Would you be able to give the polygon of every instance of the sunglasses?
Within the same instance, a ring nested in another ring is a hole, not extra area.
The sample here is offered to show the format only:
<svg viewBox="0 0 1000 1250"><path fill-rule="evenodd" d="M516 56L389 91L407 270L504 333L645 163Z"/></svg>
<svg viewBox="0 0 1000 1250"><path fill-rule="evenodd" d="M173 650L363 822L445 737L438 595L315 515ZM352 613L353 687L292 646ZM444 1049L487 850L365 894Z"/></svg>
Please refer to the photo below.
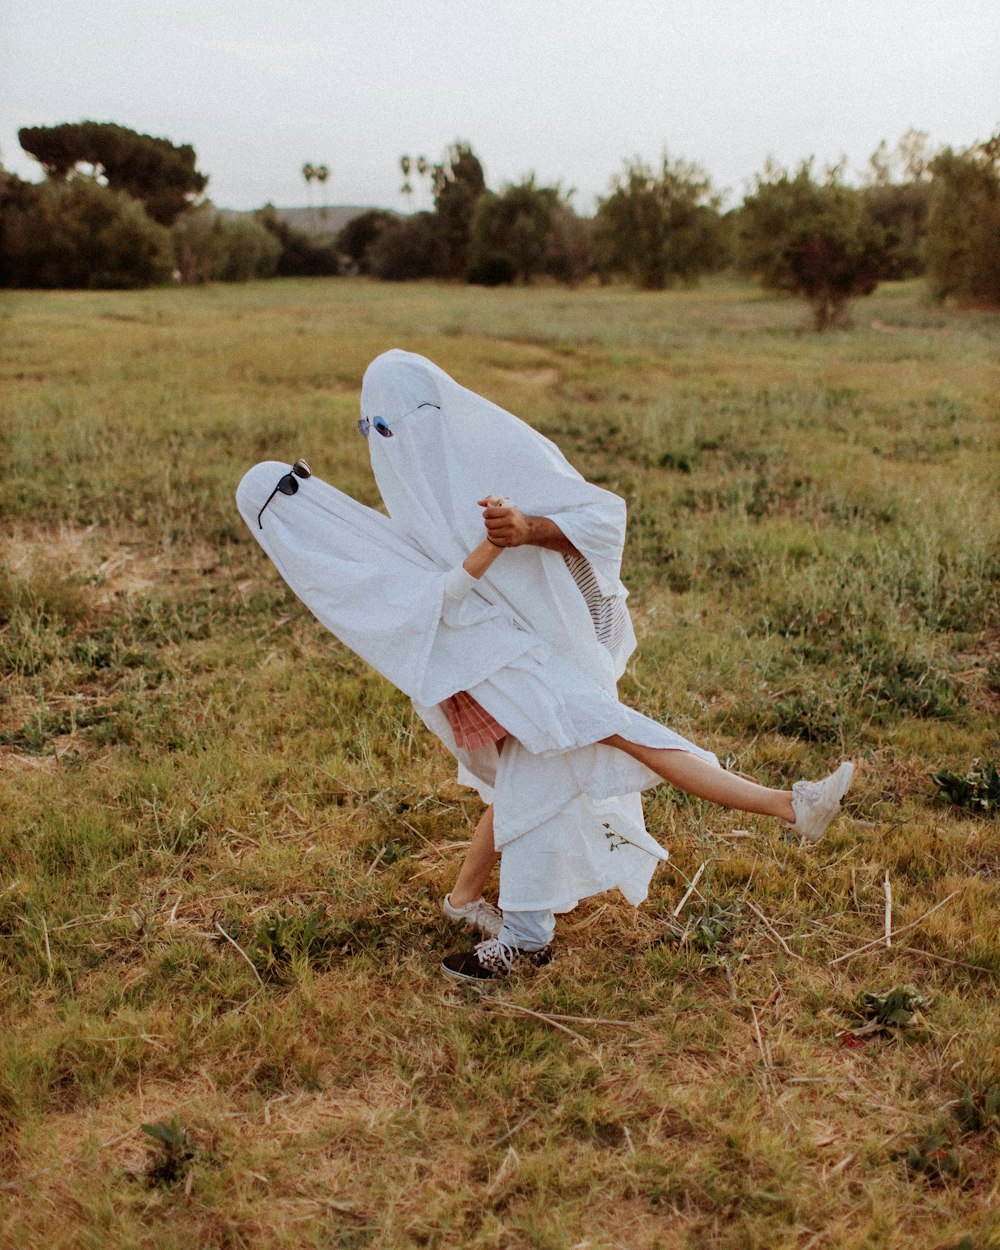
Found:
<svg viewBox="0 0 1000 1250"><path fill-rule="evenodd" d="M370 431L372 427L384 438L389 438L393 437L393 433L385 419L379 415L372 419L364 418L360 419L357 423L357 427L360 433L367 439L370 435Z"/></svg>
<svg viewBox="0 0 1000 1250"><path fill-rule="evenodd" d="M279 492L288 496L296 494L299 488L298 478L305 480L312 476L312 472L307 462L303 459L299 459L292 465L291 470L282 477L274 488L258 514L258 526L262 529L261 517L263 512L274 497Z"/></svg>
<svg viewBox="0 0 1000 1250"><path fill-rule="evenodd" d="M357 422L357 427L362 436L368 440L372 427L384 438L394 437L393 432L385 418L377 416L371 419L364 417ZM440 406L429 402L420 403L414 411L428 407L440 409Z"/></svg>

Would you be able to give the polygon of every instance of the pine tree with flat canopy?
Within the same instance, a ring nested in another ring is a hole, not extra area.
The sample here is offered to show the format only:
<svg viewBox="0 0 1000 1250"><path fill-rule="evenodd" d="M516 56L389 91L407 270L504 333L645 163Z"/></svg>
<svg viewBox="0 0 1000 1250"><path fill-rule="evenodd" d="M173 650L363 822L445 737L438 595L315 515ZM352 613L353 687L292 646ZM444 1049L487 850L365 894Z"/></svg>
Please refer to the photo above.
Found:
<svg viewBox="0 0 1000 1250"><path fill-rule="evenodd" d="M196 155L192 145L176 145L165 139L141 134L118 124L84 121L47 127L26 127L19 130L18 137L22 148L39 161L50 179L65 181L82 166L112 191L124 192L141 202L149 216L161 225L170 226L206 188L209 178L195 169Z"/></svg>

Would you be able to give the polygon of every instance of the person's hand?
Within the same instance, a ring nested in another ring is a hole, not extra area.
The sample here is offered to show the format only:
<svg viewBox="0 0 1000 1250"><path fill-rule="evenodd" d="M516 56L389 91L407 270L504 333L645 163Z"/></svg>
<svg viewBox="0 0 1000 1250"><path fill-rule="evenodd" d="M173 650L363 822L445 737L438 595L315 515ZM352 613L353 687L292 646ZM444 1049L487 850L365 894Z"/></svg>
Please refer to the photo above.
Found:
<svg viewBox="0 0 1000 1250"><path fill-rule="evenodd" d="M483 516L489 541L498 547L511 547L523 545L530 541L530 525L527 517L508 499L498 496L488 496L478 501L479 506L484 508Z"/></svg>

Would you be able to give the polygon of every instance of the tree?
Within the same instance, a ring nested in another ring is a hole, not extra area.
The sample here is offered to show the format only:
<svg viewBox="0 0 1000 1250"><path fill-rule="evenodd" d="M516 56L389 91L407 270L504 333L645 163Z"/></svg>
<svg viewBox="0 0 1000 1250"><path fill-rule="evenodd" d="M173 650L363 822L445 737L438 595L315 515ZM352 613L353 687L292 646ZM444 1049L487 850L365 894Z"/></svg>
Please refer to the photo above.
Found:
<svg viewBox="0 0 1000 1250"><path fill-rule="evenodd" d="M46 127L22 128L18 135L22 148L41 162L48 177L57 181L65 181L82 172L89 172L92 178L114 191L125 193L140 201L151 219L168 227L188 208L205 189L209 178L195 169L195 150L189 145L177 146L165 139L152 137L115 124L85 121ZM80 165L90 166L89 171L80 171Z"/></svg>
<svg viewBox="0 0 1000 1250"><path fill-rule="evenodd" d="M539 187L533 174L516 184L507 184L498 195L486 190L477 202L470 233L470 261L467 277L470 282L485 285L499 285L516 281L529 284L539 275L546 274L573 285L582 280L588 271L590 256L588 227L576 214L558 186Z"/></svg>
<svg viewBox="0 0 1000 1250"><path fill-rule="evenodd" d="M12 175L0 174L0 285L8 287L114 289L144 287L169 280L175 266L170 236L166 228L153 221L133 197L115 192L88 177L76 177L67 182L54 180L39 185L23 182Z"/></svg>
<svg viewBox="0 0 1000 1250"><path fill-rule="evenodd" d="M599 201L594 240L598 266L603 272L623 272L644 289L661 290L678 282L693 283L699 275L721 266L725 258L722 250L717 197L712 195L708 176L696 165L664 156L658 171L637 158L624 164L624 171L612 180L610 195Z"/></svg>
<svg viewBox="0 0 1000 1250"><path fill-rule="evenodd" d="M930 173L927 149L928 134L911 129L898 142L893 151L883 139L869 160L868 176L862 190L866 215L885 232L885 249L880 278L899 279L921 275L925 270L924 249L930 200Z"/></svg>
<svg viewBox="0 0 1000 1250"><path fill-rule="evenodd" d="M413 188L410 178L412 167L412 161L410 157L404 154L400 158L400 167L404 180L400 188L400 192L408 198L412 198L413 192Z"/></svg>
<svg viewBox="0 0 1000 1250"><path fill-rule="evenodd" d="M371 252L374 245L385 229L398 220L396 214L385 210L371 209L357 215L344 225L337 236L337 251L348 259L356 272L367 274L372 270Z"/></svg>
<svg viewBox="0 0 1000 1250"><path fill-rule="evenodd" d="M565 198L555 208L546 242L546 273L570 286L576 286L586 278L591 269L591 223L576 214Z"/></svg>
<svg viewBox="0 0 1000 1250"><path fill-rule="evenodd" d="M435 225L443 252L446 276L464 277L467 270L471 224L477 201L486 189L485 178L481 163L467 142L457 141L448 148L442 162L431 167L430 172L433 191Z"/></svg>
<svg viewBox="0 0 1000 1250"><path fill-rule="evenodd" d="M537 187L533 174L517 184L507 184L499 195L485 190L477 201L470 229L470 281L476 281L475 272L498 272L497 258L502 258L515 281L529 283L545 269L548 258L548 246L556 212L561 200L558 187Z"/></svg>
<svg viewBox="0 0 1000 1250"><path fill-rule="evenodd" d="M865 187L862 192L865 212L868 218L882 230L884 235L883 257L879 273L879 279L902 279L922 275L926 269L924 252L931 193L930 181L892 183Z"/></svg>
<svg viewBox="0 0 1000 1250"><path fill-rule="evenodd" d="M745 199L739 215L740 264L766 287L806 298L812 310L816 330L847 324L850 301L875 289L884 263L885 231L866 215L862 192L843 185L840 169L830 170L824 183L814 181L811 160L803 162L793 175L771 164L757 177L755 191Z"/></svg>
<svg viewBox="0 0 1000 1250"><path fill-rule="evenodd" d="M431 167L425 156L419 154L415 159L406 153L399 158L400 169L403 176L403 182L399 191L413 204L414 187L411 177L415 171L422 183L431 174Z"/></svg>
<svg viewBox="0 0 1000 1250"><path fill-rule="evenodd" d="M439 226L433 213L421 212L391 222L383 228L369 250L371 269L374 275L385 280L402 281L422 278L447 276L449 269L449 259L442 242Z"/></svg>
<svg viewBox="0 0 1000 1250"><path fill-rule="evenodd" d="M320 167L314 166L311 162L307 162L302 167L302 176L306 182L310 211L313 227L316 228L315 212L312 187L313 181L318 179Z"/></svg>
<svg viewBox="0 0 1000 1250"><path fill-rule="evenodd" d="M320 209L320 218L325 221L328 217L329 213L326 190L326 184L330 176L330 170L328 166L323 163L315 167L314 174L316 180L320 183L322 201Z"/></svg>
<svg viewBox="0 0 1000 1250"><path fill-rule="evenodd" d="M207 205L194 212L186 215L174 226L173 233L179 268L184 283L195 283L209 281L238 282L274 276L283 248L274 234L256 217L223 218Z"/></svg>
<svg viewBox="0 0 1000 1250"><path fill-rule="evenodd" d="M449 147L440 163L430 166L425 157L404 155L399 158L399 166L404 178L401 193L412 197L413 187L410 177L414 169L421 178L429 177L433 198L434 212L417 212L405 221L396 221L386 226L370 251L372 271L378 276L398 280L426 277L465 277L468 266L470 230L476 203L485 190L485 179L481 163L467 142L457 141ZM412 255L404 254L407 247L413 247Z"/></svg>
<svg viewBox="0 0 1000 1250"><path fill-rule="evenodd" d="M947 148L931 161L932 180L926 251L931 294L938 300L950 298L962 304L1000 306L1000 137L1000 132L988 141L960 152Z"/></svg>

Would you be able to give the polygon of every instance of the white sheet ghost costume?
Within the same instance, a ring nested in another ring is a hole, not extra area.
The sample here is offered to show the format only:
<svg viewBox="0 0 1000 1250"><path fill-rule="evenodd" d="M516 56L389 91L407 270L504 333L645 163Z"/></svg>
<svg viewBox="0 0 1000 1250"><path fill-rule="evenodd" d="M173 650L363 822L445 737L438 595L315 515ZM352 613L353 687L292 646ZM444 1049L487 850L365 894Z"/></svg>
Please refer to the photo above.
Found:
<svg viewBox="0 0 1000 1250"><path fill-rule="evenodd" d="M469 691L516 739L504 745L502 768L519 774L522 791L496 789L494 843L502 853L500 907L565 911L579 898L616 883L633 903L645 898L649 877L608 881L618 833L666 858L646 834L639 792L654 775L615 750L595 744L608 735L597 721L584 724L573 707L577 689L568 673L583 675L618 708L616 684L636 643L619 569L627 530L625 501L582 478L555 444L510 413L459 384L425 357L394 349L374 359L364 375L361 402L374 474L391 519L442 567L457 564L484 536L480 500L487 495L509 496L523 513L549 517L581 554L582 561L530 544L508 549L482 577L477 593L550 646L551 659L568 663L549 673L549 696L541 710L558 723L549 730L554 748L541 748L517 726L525 717L524 707L490 705ZM717 763L716 757L641 717L641 723L610 731L644 745L683 749ZM488 802L482 766L454 748L440 707L417 707L426 724L450 746L459 759L459 780L475 784ZM382 437L374 427L377 420L393 437ZM574 736L577 746L554 746Z"/></svg>
<svg viewBox="0 0 1000 1250"><path fill-rule="evenodd" d="M568 911L582 898L617 886L634 905L644 900L655 864L667 854L645 831L639 791L662 780L627 754L599 743L614 734L644 745L684 750L716 763L715 756L617 701L612 666L587 655L586 636L595 637L593 622L584 608L579 649L589 673L572 647L557 648L529 624L531 604L511 604L520 595L515 579L498 575L504 562L519 563L520 548L502 552L487 576L476 582L460 565L483 535L471 525L467 545L444 529L441 546L453 544L446 554L415 543L396 522L360 504L314 476L300 481L296 495L273 494L258 522L258 514L289 465L269 461L250 469L238 486L237 503L244 520L295 594L336 637L410 697L422 718L452 752L485 800L495 803L494 836L501 858L499 907L513 912ZM441 702L464 689L511 734L500 753L494 744L467 752L457 747ZM573 580L558 590L558 566L546 560L525 575L529 586L552 589L550 611L572 613L581 594Z"/></svg>
<svg viewBox="0 0 1000 1250"><path fill-rule="evenodd" d="M618 681L636 644L619 571L626 534L626 507L623 499L582 479L555 444L510 413L464 387L423 356L394 349L375 359L364 374L361 398L362 419L372 422L381 417L391 431L392 438L370 432L368 439L372 468L387 511L400 530L444 568L458 564L484 537L482 510L476 503L488 494L510 497L523 513L549 517L584 557L592 573L600 602L594 605L604 627L600 630L563 555L535 546L513 547L484 575L482 593L580 667L583 672L603 683ZM599 643L598 632L603 632L610 646Z"/></svg>

